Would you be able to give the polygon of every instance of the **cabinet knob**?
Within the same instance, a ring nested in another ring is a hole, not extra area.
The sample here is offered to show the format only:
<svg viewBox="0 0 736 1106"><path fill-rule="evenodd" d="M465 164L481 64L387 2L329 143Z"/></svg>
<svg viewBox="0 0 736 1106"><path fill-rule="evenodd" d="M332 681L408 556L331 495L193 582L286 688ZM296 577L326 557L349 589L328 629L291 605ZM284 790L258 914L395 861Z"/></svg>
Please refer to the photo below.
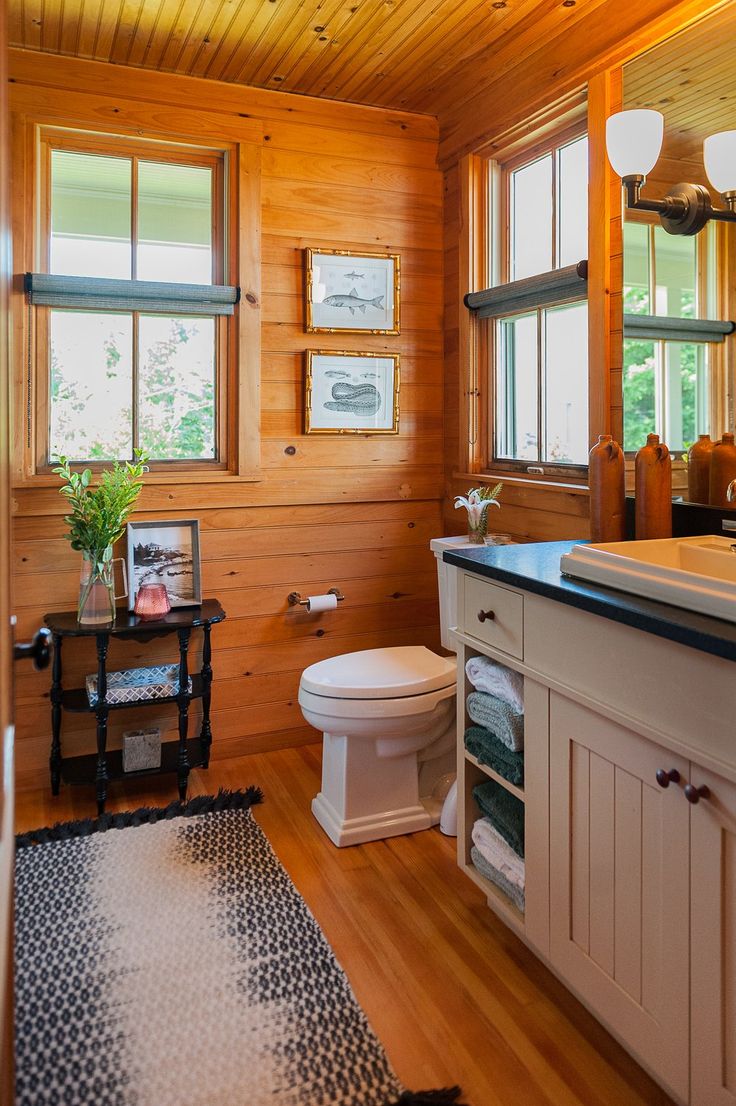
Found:
<svg viewBox="0 0 736 1106"><path fill-rule="evenodd" d="M687 784L684 789L684 793L687 800L694 805L698 803L701 798L706 800L710 798L710 789L705 785L696 788L693 784Z"/></svg>
<svg viewBox="0 0 736 1106"><path fill-rule="evenodd" d="M670 783L679 783L681 777L679 771L676 769L666 770L660 767L656 772L656 781L660 787L666 789Z"/></svg>
<svg viewBox="0 0 736 1106"><path fill-rule="evenodd" d="M479 622L483 623L487 620L491 621L495 620L495 611L491 610L486 611L480 610L477 616Z"/></svg>

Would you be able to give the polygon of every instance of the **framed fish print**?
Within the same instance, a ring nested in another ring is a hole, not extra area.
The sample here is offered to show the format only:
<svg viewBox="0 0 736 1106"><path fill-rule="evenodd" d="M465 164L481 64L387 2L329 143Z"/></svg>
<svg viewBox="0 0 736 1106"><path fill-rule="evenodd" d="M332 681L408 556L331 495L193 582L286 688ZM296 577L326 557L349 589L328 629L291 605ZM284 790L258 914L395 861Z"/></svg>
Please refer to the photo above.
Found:
<svg viewBox="0 0 736 1106"><path fill-rule="evenodd" d="M338 352L323 350L308 350L307 354L305 410L305 434L396 434L399 427L399 393L400 377L399 354Z"/></svg>
<svg viewBox="0 0 736 1106"><path fill-rule="evenodd" d="M400 331L400 256L396 254L376 253L356 253L338 250L319 250L306 248L306 331L316 333L348 332L398 335Z"/></svg>

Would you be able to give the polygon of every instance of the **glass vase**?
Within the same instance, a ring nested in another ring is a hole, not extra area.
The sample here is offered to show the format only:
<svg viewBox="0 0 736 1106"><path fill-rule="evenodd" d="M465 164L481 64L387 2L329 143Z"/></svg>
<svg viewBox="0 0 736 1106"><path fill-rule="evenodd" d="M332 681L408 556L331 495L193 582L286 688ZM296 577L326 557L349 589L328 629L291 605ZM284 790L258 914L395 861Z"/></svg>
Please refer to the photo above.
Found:
<svg viewBox="0 0 736 1106"><path fill-rule="evenodd" d="M468 542L471 544L477 544L484 545L487 533L487 521L486 512L484 511L481 517L477 522L473 522L469 516L468 521Z"/></svg>
<svg viewBox="0 0 736 1106"><path fill-rule="evenodd" d="M78 609L78 620L80 624L90 625L107 624L115 620L116 614L115 600L127 595L127 582L123 558L112 558L112 547L108 546L100 560L96 560L83 553L80 575L80 583ZM121 562L125 587L122 595L115 595L114 566L116 560Z"/></svg>

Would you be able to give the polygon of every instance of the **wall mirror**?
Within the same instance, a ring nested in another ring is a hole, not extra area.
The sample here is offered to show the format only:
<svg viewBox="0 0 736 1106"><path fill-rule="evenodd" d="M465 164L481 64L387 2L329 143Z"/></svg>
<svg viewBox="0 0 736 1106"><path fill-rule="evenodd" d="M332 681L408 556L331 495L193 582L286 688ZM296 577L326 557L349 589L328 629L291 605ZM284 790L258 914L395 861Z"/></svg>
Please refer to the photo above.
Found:
<svg viewBox="0 0 736 1106"><path fill-rule="evenodd" d="M626 211L624 218L623 302L624 306L624 443L626 451L635 451L644 443L647 433L658 432L677 458L704 432L717 439L734 425L733 400L736 363L736 334L703 341L702 335L683 332L683 319L736 320L736 224L711 222L694 237L666 233L654 213ZM676 183L684 181L707 186L714 206L723 206L722 197L710 186L703 164L703 140L711 134L736 128L736 70L733 65L733 43L736 39L736 5L729 4L627 64L623 71L623 107L628 108L654 108L664 113L664 139L659 159L648 177L642 196L661 200Z"/></svg>

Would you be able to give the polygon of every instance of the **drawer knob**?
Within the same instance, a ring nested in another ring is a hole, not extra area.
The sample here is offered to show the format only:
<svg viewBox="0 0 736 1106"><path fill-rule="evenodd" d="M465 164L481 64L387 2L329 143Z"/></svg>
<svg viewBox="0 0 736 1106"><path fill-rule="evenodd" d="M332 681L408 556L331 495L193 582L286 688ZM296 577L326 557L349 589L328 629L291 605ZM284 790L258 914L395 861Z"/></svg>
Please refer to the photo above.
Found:
<svg viewBox="0 0 736 1106"><path fill-rule="evenodd" d="M680 783L680 772L676 769L666 770L660 767L656 772L656 781L660 787L666 789L670 783Z"/></svg>
<svg viewBox="0 0 736 1106"><path fill-rule="evenodd" d="M710 796L710 789L705 785L696 788L693 784L687 784L685 787L684 792L686 799L693 805L697 804L701 798L707 800Z"/></svg>
<svg viewBox="0 0 736 1106"><path fill-rule="evenodd" d="M479 622L484 623L486 620L491 621L495 620L495 611L491 610L484 611L482 610L478 612L477 618Z"/></svg>

